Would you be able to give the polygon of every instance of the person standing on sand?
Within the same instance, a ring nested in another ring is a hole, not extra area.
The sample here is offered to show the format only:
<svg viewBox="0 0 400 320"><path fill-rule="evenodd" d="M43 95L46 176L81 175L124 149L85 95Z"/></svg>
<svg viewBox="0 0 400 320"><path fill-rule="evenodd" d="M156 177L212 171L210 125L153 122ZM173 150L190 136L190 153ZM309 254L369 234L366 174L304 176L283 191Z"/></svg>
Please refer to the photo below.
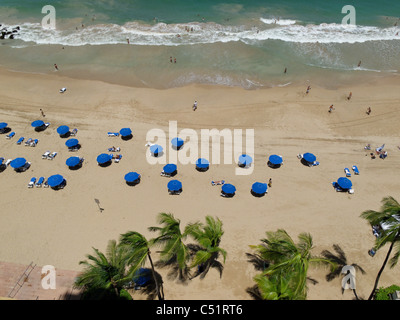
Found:
<svg viewBox="0 0 400 320"><path fill-rule="evenodd" d="M171 55L170 57L170 62L172 63L173 62L172 57Z"/></svg>
<svg viewBox="0 0 400 320"><path fill-rule="evenodd" d="M285 66L284 73L285 75L287 72L287 68Z"/></svg>
<svg viewBox="0 0 400 320"><path fill-rule="evenodd" d="M306 94L308 94L311 88L311 86L308 86L306 92Z"/></svg>
<svg viewBox="0 0 400 320"><path fill-rule="evenodd" d="M270 178L268 183L268 187L272 187L272 178Z"/></svg>
<svg viewBox="0 0 400 320"><path fill-rule="evenodd" d="M40 110L41 114L44 118L45 116L44 112L41 108Z"/></svg>
<svg viewBox="0 0 400 320"><path fill-rule="evenodd" d="M57 64L54 64L54 67L57 72L59 70Z"/></svg>
<svg viewBox="0 0 400 320"><path fill-rule="evenodd" d="M331 113L334 109L333 104L329 107L329 113Z"/></svg>
<svg viewBox="0 0 400 320"><path fill-rule="evenodd" d="M362 66L361 65L361 59L358 64L358 67Z"/></svg>
<svg viewBox="0 0 400 320"><path fill-rule="evenodd" d="M197 101L195 101L193 105L193 111L196 111L197 107Z"/></svg>
<svg viewBox="0 0 400 320"><path fill-rule="evenodd" d="M176 58L174 58L174 63L176 63Z"/></svg>
<svg viewBox="0 0 400 320"><path fill-rule="evenodd" d="M129 46L130 42L129 38L127 38L127 39L127 43Z"/></svg>
<svg viewBox="0 0 400 320"><path fill-rule="evenodd" d="M371 109L369 106L366 112L367 115L370 115L371 111Z"/></svg>

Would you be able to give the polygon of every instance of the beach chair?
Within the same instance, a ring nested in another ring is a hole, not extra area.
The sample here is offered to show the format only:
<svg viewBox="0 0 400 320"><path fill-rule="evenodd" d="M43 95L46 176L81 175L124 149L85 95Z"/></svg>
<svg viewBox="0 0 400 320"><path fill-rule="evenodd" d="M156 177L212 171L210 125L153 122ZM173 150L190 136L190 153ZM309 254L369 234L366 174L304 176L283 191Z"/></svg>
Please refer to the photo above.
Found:
<svg viewBox="0 0 400 320"><path fill-rule="evenodd" d="M44 188L48 188L49 187L47 179L45 180L47 181L45 181L43 186Z"/></svg>
<svg viewBox="0 0 400 320"><path fill-rule="evenodd" d="M23 142L25 138L24 137L20 137L18 141L17 140L16 144L19 145Z"/></svg>
<svg viewBox="0 0 400 320"><path fill-rule="evenodd" d="M42 156L42 159L47 159L50 154L50 151L46 151Z"/></svg>
<svg viewBox="0 0 400 320"><path fill-rule="evenodd" d="M311 165L310 163L310 166L318 166L320 163L318 161L314 161Z"/></svg>
<svg viewBox="0 0 400 320"><path fill-rule="evenodd" d="M30 138L25 142L25 146L29 146L30 144L33 140L34 139Z"/></svg>
<svg viewBox="0 0 400 320"><path fill-rule="evenodd" d="M348 168L344 168L344 171L346 175L346 177L351 177L351 174L349 169Z"/></svg>
<svg viewBox="0 0 400 320"><path fill-rule="evenodd" d="M49 160L53 160L56 156L58 153L56 152L51 153L50 155L48 155L47 159Z"/></svg>
<svg viewBox="0 0 400 320"><path fill-rule="evenodd" d="M42 185L44 181L44 177L40 177L38 181L36 182L35 186L38 187L42 187Z"/></svg>
<svg viewBox="0 0 400 320"><path fill-rule="evenodd" d="M74 129L70 132L70 136L76 136L76 135L78 131L78 129L74 128L76 129Z"/></svg>
<svg viewBox="0 0 400 320"><path fill-rule="evenodd" d="M108 136L111 137L118 137L119 135L119 133L117 132L108 132Z"/></svg>
<svg viewBox="0 0 400 320"><path fill-rule="evenodd" d="M349 189L348 192L350 194L354 194L354 189Z"/></svg>
<svg viewBox="0 0 400 320"><path fill-rule="evenodd" d="M50 126L50 123L45 123L44 125L46 128Z"/></svg>
<svg viewBox="0 0 400 320"><path fill-rule="evenodd" d="M10 139L14 137L15 136L15 132L12 132L5 137L8 139Z"/></svg>
<svg viewBox="0 0 400 320"><path fill-rule="evenodd" d="M122 159L122 155L120 153L118 156L117 154L114 160L115 163L120 163L118 162Z"/></svg>
<svg viewBox="0 0 400 320"><path fill-rule="evenodd" d="M226 182L223 180L219 180L221 181L211 181L212 186L221 185L222 185Z"/></svg>
<svg viewBox="0 0 400 320"><path fill-rule="evenodd" d="M36 177L32 177L29 183L28 184L28 188L33 188L34 185L36 181Z"/></svg>
<svg viewBox="0 0 400 320"><path fill-rule="evenodd" d="M6 166L8 166L11 162L13 159L8 159L5 163Z"/></svg>
<svg viewBox="0 0 400 320"><path fill-rule="evenodd" d="M31 147L36 147L37 144L39 140L38 139L34 139L30 144Z"/></svg>
<svg viewBox="0 0 400 320"><path fill-rule="evenodd" d="M352 168L354 172L355 175L359 175L359 171L356 165L353 165Z"/></svg>

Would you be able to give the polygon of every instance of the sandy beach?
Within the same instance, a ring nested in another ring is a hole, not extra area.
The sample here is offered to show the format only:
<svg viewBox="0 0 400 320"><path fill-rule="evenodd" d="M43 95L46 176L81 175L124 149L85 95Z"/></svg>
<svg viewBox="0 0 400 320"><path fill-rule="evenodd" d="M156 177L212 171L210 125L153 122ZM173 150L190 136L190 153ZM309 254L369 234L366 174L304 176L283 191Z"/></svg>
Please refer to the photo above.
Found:
<svg viewBox="0 0 400 320"><path fill-rule="evenodd" d="M397 172L400 168L399 104L400 96L398 76L377 79L370 83L332 90L322 89L312 82L309 94L305 94L308 83L298 87L289 86L255 90L227 87L195 85L163 90L127 87L95 80L79 80L62 76L62 72L51 74L35 74L9 71L3 68L0 72L0 122L6 122L17 135L11 140L0 134L0 156L9 159L24 157L33 164L25 173L17 173L10 167L0 174L0 261L22 264L52 265L63 270L81 271L79 262L95 248L104 252L109 241L130 230L138 231L149 238L155 236L146 229L157 224L156 217L159 212L173 213L181 222L181 229L189 222L204 221L206 214L221 218L225 233L220 244L228 253L222 277L213 269L203 280L196 278L183 285L167 278L168 270L157 268L163 278L165 299L249 300L246 289L254 285L253 278L257 273L245 255L252 252L249 246L259 244L266 232L284 228L295 240L300 232L310 232L314 241L314 254L320 254L323 249L333 251L332 244L338 244L345 252L349 263L357 263L366 271L365 275L357 274L357 292L360 297L367 298L386 253L385 247L372 258L367 253L375 241L370 226L359 216L366 209L378 210L383 197L391 195L399 200L400 183ZM163 164L149 164L147 160L146 133L158 127L168 133L169 121L177 121L178 131L187 128L195 130L199 135L201 129L255 129L253 173L249 175L235 175L236 163L212 165L206 173L197 172L192 164L178 166L178 178L183 184L183 194L171 197L167 191L168 178L160 177ZM319 282L315 285L309 284L308 300L350 300L354 296L349 290L342 295L340 278L328 283L325 279L326 271L312 269L308 275ZM63 190L55 191L50 188L26 188L31 177L48 177L54 174L62 174L68 183ZM331 183L344 175L343 168L358 165L361 174L352 178L355 194L335 192ZM78 152L71 154L56 131L60 124L79 129L77 137L82 147ZM121 148L122 160L106 168L99 167L95 158L112 146ZM267 182L270 177L274 183L265 197L257 198L250 194L251 185L256 181ZM229 199L220 196L220 186L211 186L211 180L223 180L236 185L236 195ZM400 270L386 268L379 285L386 286L396 283L400 276ZM369 143L373 149L385 144L388 155L386 159L372 159L363 147ZM296 155L306 152L314 153L321 165L312 168L302 165ZM75 171L69 170L64 161L72 155L84 157L83 167ZM142 174L141 183L133 188L126 185L124 175L132 170ZM125 141L118 137L107 137L107 131L117 132L124 127L132 128L133 139ZM270 154L282 154L284 165L278 169L268 168L267 161ZM51 124L44 132L35 132L30 123L39 118ZM15 144L20 136L40 139L36 147ZM53 161L43 160L41 156L46 150L59 152ZM193 100L198 100L198 110L192 112ZM61 87L67 87L65 94L58 93ZM369 106L373 110L369 116L365 111ZM144 299L138 292L133 299ZM328 114L331 103L336 109ZM46 117L41 118L40 109L44 110ZM96 198L104 210L100 213ZM352 92L351 101L345 98Z"/></svg>

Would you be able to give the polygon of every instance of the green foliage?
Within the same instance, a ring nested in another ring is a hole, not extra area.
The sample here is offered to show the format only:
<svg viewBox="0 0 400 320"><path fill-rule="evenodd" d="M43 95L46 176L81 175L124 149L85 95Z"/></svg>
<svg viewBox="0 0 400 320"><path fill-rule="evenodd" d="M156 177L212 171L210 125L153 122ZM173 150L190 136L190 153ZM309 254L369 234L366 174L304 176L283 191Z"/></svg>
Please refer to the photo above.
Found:
<svg viewBox="0 0 400 320"><path fill-rule="evenodd" d="M393 285L386 288L380 287L382 288L379 288L375 296L375 300L390 300L389 295L390 294L394 293L396 291L400 291L400 286L394 285Z"/></svg>

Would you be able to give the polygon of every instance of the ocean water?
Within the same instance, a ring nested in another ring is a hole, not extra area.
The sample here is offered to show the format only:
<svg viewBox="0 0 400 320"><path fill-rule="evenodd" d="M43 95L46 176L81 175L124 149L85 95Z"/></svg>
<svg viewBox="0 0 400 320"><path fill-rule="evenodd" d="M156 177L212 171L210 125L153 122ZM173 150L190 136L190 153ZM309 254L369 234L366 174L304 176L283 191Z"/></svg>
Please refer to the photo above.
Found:
<svg viewBox="0 0 400 320"><path fill-rule="evenodd" d="M13 70L43 73L53 72L53 64L57 63L63 74L81 78L93 78L114 83L161 88L181 86L194 83L239 86L249 89L277 86L284 86L311 81L327 87L389 75L397 76L400 71L400 2L367 0L351 1L334 0L330 1L262 0L231 1L203 0L105 0L89 1L67 0L0 0L0 28L14 29L18 26L13 39L0 39L0 65ZM48 13L41 10L46 4L55 8L55 29L45 29L42 20ZM355 26L341 21L350 12L342 10L345 5L352 5L355 10Z"/></svg>

